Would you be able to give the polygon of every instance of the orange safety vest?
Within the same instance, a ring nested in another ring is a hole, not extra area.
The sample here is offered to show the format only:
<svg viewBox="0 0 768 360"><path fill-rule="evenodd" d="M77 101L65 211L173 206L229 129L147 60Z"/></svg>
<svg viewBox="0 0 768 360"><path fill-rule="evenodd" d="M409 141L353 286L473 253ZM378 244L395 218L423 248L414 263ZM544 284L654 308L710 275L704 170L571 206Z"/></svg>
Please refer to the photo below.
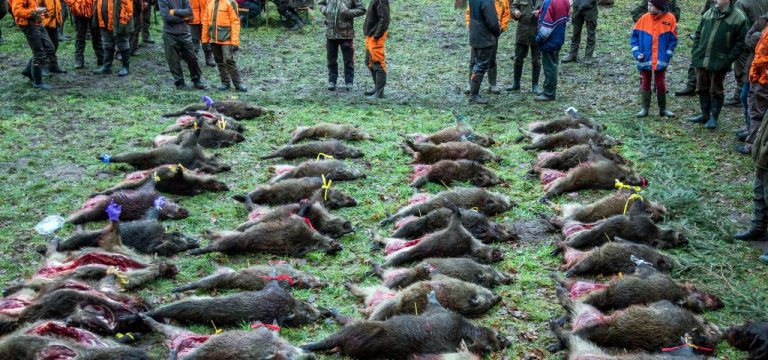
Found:
<svg viewBox="0 0 768 360"><path fill-rule="evenodd" d="M763 30L761 37L756 47L753 61L749 71L749 79L750 83L758 83L762 85L768 85L768 31Z"/></svg>
<svg viewBox="0 0 768 360"><path fill-rule="evenodd" d="M69 7L71 13L75 16L86 18L92 18L94 11L94 0L64 0Z"/></svg>
<svg viewBox="0 0 768 360"><path fill-rule="evenodd" d="M36 24L35 17L34 13L38 5L36 0L10 0L10 3L15 23L19 26L27 26L31 24Z"/></svg>
<svg viewBox="0 0 768 360"><path fill-rule="evenodd" d="M115 0L96 0L94 7L94 16L97 16L98 20L98 24L100 28L105 28L110 31L113 31L114 27L113 21L115 8L114 8ZM132 19L133 13L133 0L118 0L120 3L120 9L119 20L120 24L126 25L129 24ZM108 21L105 25L102 13L102 5L104 1L108 1L108 12L107 17Z"/></svg>
<svg viewBox="0 0 768 360"><path fill-rule="evenodd" d="M49 28L55 28L62 23L62 9L60 0L42 0L43 5L48 9L48 12L42 16L42 26Z"/></svg>
<svg viewBox="0 0 768 360"><path fill-rule="evenodd" d="M208 43L224 45L232 45L239 46L240 23L237 3L233 0L209 0L206 10L203 14L202 21L202 30L201 39L202 43ZM213 10L217 10L215 16Z"/></svg>

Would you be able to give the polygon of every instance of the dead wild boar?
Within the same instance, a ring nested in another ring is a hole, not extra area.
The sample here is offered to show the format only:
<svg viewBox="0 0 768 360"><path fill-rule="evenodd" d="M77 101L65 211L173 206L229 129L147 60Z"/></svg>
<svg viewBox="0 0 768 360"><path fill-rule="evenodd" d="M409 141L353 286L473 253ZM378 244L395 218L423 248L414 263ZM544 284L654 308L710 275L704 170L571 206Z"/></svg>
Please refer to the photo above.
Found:
<svg viewBox="0 0 768 360"><path fill-rule="evenodd" d="M644 187L647 186L647 180L643 177L639 176L635 171L625 165L621 165L609 160L600 160L602 161L584 163L563 173L546 175L546 179L542 173L542 183L545 193L541 200L548 200L555 196L569 192L588 189L614 189L617 179L625 184Z"/></svg>
<svg viewBox="0 0 768 360"><path fill-rule="evenodd" d="M253 204L278 205L297 203L308 198L310 202L321 201L326 208L331 209L336 209L344 207L355 207L357 203L355 199L343 192L334 188L324 188L323 180L319 177L307 177L309 178L290 179L269 185L261 185L246 195L236 195L232 198L240 202L246 203L248 196Z"/></svg>
<svg viewBox="0 0 768 360"><path fill-rule="evenodd" d="M362 288L346 282L345 287L354 295L364 300L365 308L360 311L367 316L369 320L384 320L400 314L420 314L427 308L427 297L430 292L434 291L440 303L448 310L466 316L473 317L482 315L501 300L500 296L494 294L488 289L475 284L444 276L435 276L432 280L416 282L399 291L382 286Z"/></svg>
<svg viewBox="0 0 768 360"><path fill-rule="evenodd" d="M323 174L328 180L337 181L348 181L366 178L366 175L361 171L349 165L343 161L332 159L324 160L312 160L303 162L295 166L287 165L276 165L269 168L274 170L276 174L269 182L273 184L283 180L307 177L321 177Z"/></svg>
<svg viewBox="0 0 768 360"><path fill-rule="evenodd" d="M631 204L627 215L615 215L594 223L581 223L567 222L562 231L566 236L566 246L581 250L587 249L604 244L617 236L625 240L663 249L673 248L688 245L688 240L685 235L675 230L659 228L650 218L647 214L643 200L637 199Z"/></svg>
<svg viewBox="0 0 768 360"><path fill-rule="evenodd" d="M375 263L371 263L373 273L382 279L383 285L391 289L395 289L404 288L416 282L421 281L430 280L435 276L442 275L472 283L488 288L493 288L501 284L509 284L512 280L509 276L496 270L491 266L478 263L470 259L464 258L430 258L424 260L410 268L393 268L385 270Z"/></svg>
<svg viewBox="0 0 768 360"><path fill-rule="evenodd" d="M165 228L159 221L160 211L154 207L148 211L145 219L121 223L119 227L120 238L123 244L143 254L156 254L162 256L169 256L199 247L198 240L179 232L166 232ZM70 251L77 250L83 247L98 247L100 238L104 237L112 228L112 224L100 230L80 230L67 239L62 241L58 245L58 251Z"/></svg>
<svg viewBox="0 0 768 360"><path fill-rule="evenodd" d="M367 140L371 138L366 132L360 129L358 125L321 123L310 126L300 126L291 132L292 139L287 144L293 144L306 139L325 139L330 138L340 140L347 140L354 141Z"/></svg>
<svg viewBox="0 0 768 360"><path fill-rule="evenodd" d="M225 183L217 180L214 176L192 171L182 168L177 165L165 165L146 171L133 173L130 177L112 188L93 194L90 196L103 195L109 195L122 190L137 190L150 183L155 190L166 193L178 195L193 196L207 191L216 192L228 191L229 189Z"/></svg>
<svg viewBox="0 0 768 360"><path fill-rule="evenodd" d="M213 323L221 327L237 326L243 322L260 322L268 324L275 322L282 326L291 327L297 327L314 322L320 318L321 312L309 304L298 300L279 286L277 281L273 279L263 290L254 292L240 292L225 296L211 297L196 297L161 306L143 314L156 320L170 319L187 324L209 324Z"/></svg>
<svg viewBox="0 0 768 360"><path fill-rule="evenodd" d="M587 144L591 142L600 147L610 147L621 144L621 142L607 135L602 134L597 130L585 128L580 128L576 129L568 129L552 134L540 134L527 131L520 129L524 136L531 138L531 144L524 146L523 150L549 150L568 147L581 144Z"/></svg>
<svg viewBox="0 0 768 360"><path fill-rule="evenodd" d="M215 173L229 171L230 166L219 163L216 155L211 157L205 154L202 148L197 142L201 132L199 127L193 134L185 139L185 141L178 145L174 144L167 144L163 146L149 150L143 151L130 152L112 156L107 154L97 156L97 159L105 163L126 163L137 169L143 170L169 164L180 164L189 169L202 171L208 173Z"/></svg>
<svg viewBox="0 0 768 360"><path fill-rule="evenodd" d="M410 239L415 239L444 228L448 225L452 217L453 213L449 208L439 208L419 217L411 216L405 218L399 221L395 224L395 231L391 236L395 238ZM504 225L493 222L484 215L478 211L464 209L460 209L462 224L474 237L486 244L496 242L504 242L516 240L517 236L511 229Z"/></svg>
<svg viewBox="0 0 768 360"><path fill-rule="evenodd" d="M446 185L450 185L454 182L468 182L475 186L482 187L487 187L501 184L502 180L498 177L494 171L477 162L469 160L441 160L434 164L430 165L420 164L414 165L414 171L409 186L418 188L425 185L430 182Z"/></svg>
<svg viewBox="0 0 768 360"><path fill-rule="evenodd" d="M241 133L234 130L217 128L213 126L206 126L202 128L197 143L204 148L223 148L233 146L246 140ZM153 140L153 145L157 148L167 144L174 144L179 145L185 142L189 136L193 136L195 130L188 129L182 131L176 135L157 135Z"/></svg>
<svg viewBox="0 0 768 360"><path fill-rule="evenodd" d="M554 274L552 276L557 285L557 295L562 305L566 305L573 301L579 301L605 312L616 310L620 310L635 304L648 304L662 300L667 300L694 312L700 313L706 310L713 310L721 308L723 304L717 297L697 290L693 284L678 284L669 276L658 271L646 264L642 264L636 268L634 273L616 277L605 283L601 283L577 280L563 279Z"/></svg>
<svg viewBox="0 0 768 360"><path fill-rule="evenodd" d="M533 133L546 134L556 133L564 130L571 129L587 128L601 131L605 129L604 126L586 117L580 113L573 107L570 107L565 110L565 115L557 119L548 121L539 121L531 122L528 126L528 131Z"/></svg>
<svg viewBox="0 0 768 360"><path fill-rule="evenodd" d="M602 198L592 203L584 205L576 203L566 204L559 206L562 219L577 221L587 223L594 222L616 215L623 214L624 208L632 192L621 190ZM645 211L652 220L656 222L661 221L667 210L662 204L646 200Z"/></svg>
<svg viewBox="0 0 768 360"><path fill-rule="evenodd" d="M710 325L687 310L674 305L668 301L664 300L647 305L634 305L610 315L605 315L594 307L578 302L573 303L571 314L572 324L572 333L601 347L629 350L641 350L651 352L660 352L662 348L669 348L686 344L682 338L690 336L690 343L697 346L697 352L712 353L721 335L718 329Z"/></svg>
<svg viewBox="0 0 768 360"><path fill-rule="evenodd" d="M162 117L170 117L179 116L198 111L213 111L237 119L251 119L273 113L272 111L260 106L247 103L241 100L222 100L214 101L210 98L203 100L203 103L193 104L188 105L179 111L163 114Z"/></svg>
<svg viewBox="0 0 768 360"><path fill-rule="evenodd" d="M768 322L749 322L742 326L733 326L727 329L724 336L729 345L739 350L749 352L748 360L760 360L768 358Z"/></svg>
<svg viewBox="0 0 768 360"><path fill-rule="evenodd" d="M201 110L188 113L179 117L173 125L169 126L162 131L161 134L167 134L179 132L188 129L194 129L195 122L199 120L204 124L198 123L198 126L207 126L223 128L241 133L243 133L246 129L244 125L238 121L230 117L220 114Z"/></svg>
<svg viewBox="0 0 768 360"><path fill-rule="evenodd" d="M301 216L308 219L311 224L321 233L332 238L338 238L350 233L354 232L351 222L339 216L330 213L318 200L311 203L303 201L299 203L284 205L274 208L270 208L256 205L251 202L249 197L245 196L245 204L249 212L248 221L238 226L236 231L245 231L257 224L284 218L294 214L301 212Z"/></svg>
<svg viewBox="0 0 768 360"><path fill-rule="evenodd" d="M118 360L150 360L149 356L141 349L118 345L100 339L98 343L88 338L81 339L72 334L72 338L63 339L54 337L20 334L14 336L10 336L0 341L0 358L12 360Z"/></svg>
<svg viewBox="0 0 768 360"><path fill-rule="evenodd" d="M566 171L583 163L604 160L609 160L626 166L630 163L620 155L602 147L595 146L592 144L582 144L570 147L562 151L556 152L540 152L537 157L532 166L532 173L540 173L547 169L562 171Z"/></svg>
<svg viewBox="0 0 768 360"><path fill-rule="evenodd" d="M428 296L428 306L425 312L419 315L398 315L384 321L370 321L366 320L349 323L336 333L321 341L302 346L303 349L316 352L329 351L357 359L378 359L407 360L413 355L443 353L457 350L464 341L471 352L478 354L485 354L503 349L509 345L508 341L493 330L472 324L460 315L450 312L440 305L434 293Z"/></svg>
<svg viewBox="0 0 768 360"><path fill-rule="evenodd" d="M211 240L211 244L206 247L190 251L189 255L197 255L214 252L221 252L227 254L264 253L301 257L312 251L323 251L333 255L342 249L341 244L334 240L317 232L304 217L294 214L282 219L258 224L242 232L238 231L206 231L205 236Z"/></svg>
<svg viewBox="0 0 768 360"><path fill-rule="evenodd" d="M671 259L646 245L631 243L617 238L613 241L588 251L580 251L566 246L561 242L556 243L564 252L564 263L560 269L566 271L565 276L570 277L578 275L612 275L620 273L633 273L637 265L633 258L641 259L660 271L667 273L671 271L674 265Z"/></svg>
<svg viewBox="0 0 768 360"><path fill-rule="evenodd" d="M415 216L420 216L428 213L434 210L446 207L449 202L461 208L474 209L487 216L492 216L506 212L517 205L506 196L496 193L490 192L480 188L462 188L458 187L451 190L441 192L433 196L419 194L412 199L408 205L400 209L394 214L381 221L380 225L386 225L410 215Z"/></svg>
<svg viewBox="0 0 768 360"><path fill-rule="evenodd" d="M500 162L501 158L496 155L491 151L479 145L469 142L448 142L437 145L430 143L415 143L408 139L405 139L401 147L405 153L412 156L414 164L434 164L441 160L472 160L481 163L492 162Z"/></svg>
<svg viewBox="0 0 768 360"><path fill-rule="evenodd" d="M237 360L270 359L303 360L311 360L315 359L314 355L291 345L285 340L279 337L278 331L272 330L273 326L257 326L265 324L258 323L252 324L253 330L235 330L213 335L201 335L181 328L159 323L146 315L141 318L153 331L161 333L167 337L170 350L169 360L218 360L222 359Z"/></svg>
<svg viewBox="0 0 768 360"><path fill-rule="evenodd" d="M473 237L461 224L461 213L455 206L451 205L454 213L449 225L444 229L415 240L407 240L374 236L374 242L384 245L387 256L382 266L387 267L397 266L425 258L436 257L468 257L483 263L499 262L504 258L501 250L490 247Z"/></svg>
<svg viewBox="0 0 768 360"><path fill-rule="evenodd" d="M113 193L109 195L98 195L89 199L82 205L80 209L69 215L66 221L73 224L82 224L93 221L105 220L107 217L106 209L110 203L114 203L122 207L121 219L125 221L137 220L145 217L150 209L154 207L159 210L159 219L182 219L189 216L188 210L162 196L157 192L151 186L147 185L135 190L124 190Z"/></svg>
<svg viewBox="0 0 768 360"><path fill-rule="evenodd" d="M225 267L219 268L214 274L173 289L172 292L179 292L200 289L208 290L223 289L237 289L251 291L261 290L271 281L276 280L282 287L292 287L301 289L318 288L324 287L326 283L320 280L312 274L296 270L291 264L276 264L274 265L258 265L239 270L235 270ZM271 275L274 273L278 275Z"/></svg>
<svg viewBox="0 0 768 360"><path fill-rule="evenodd" d="M263 160L281 157L288 160L300 158L315 158L322 154L329 155L336 159L359 158L365 156L360 150L347 146L337 140L328 140L326 141L317 141L305 143L297 145L287 145L279 149L268 155L259 158Z"/></svg>
<svg viewBox="0 0 768 360"><path fill-rule="evenodd" d="M495 144L495 142L493 138L489 136L483 136L474 132L463 120L457 120L455 126L445 128L430 134L413 133L415 134L400 135L409 138L413 138L414 141L418 143L422 143L426 142L436 144L440 144L448 142L456 142L469 141L484 147L489 147Z"/></svg>

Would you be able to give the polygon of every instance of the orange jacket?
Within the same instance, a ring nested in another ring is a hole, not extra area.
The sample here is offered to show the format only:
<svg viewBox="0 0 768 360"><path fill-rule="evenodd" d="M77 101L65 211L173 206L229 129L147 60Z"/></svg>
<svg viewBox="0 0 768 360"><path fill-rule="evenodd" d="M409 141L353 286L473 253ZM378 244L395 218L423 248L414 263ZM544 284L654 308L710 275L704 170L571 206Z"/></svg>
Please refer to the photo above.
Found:
<svg viewBox="0 0 768 360"><path fill-rule="evenodd" d="M43 14L42 19L42 26L49 28L55 28L62 23L62 11L61 4L60 0L42 0L40 4L48 9L47 13Z"/></svg>
<svg viewBox="0 0 768 360"><path fill-rule="evenodd" d="M506 31L508 24L510 20L510 16L509 1L505 0L495 0L495 5L498 18L501 30L502 33ZM467 5L465 16L465 21L467 26L469 26L470 18L470 9Z"/></svg>
<svg viewBox="0 0 768 360"><path fill-rule="evenodd" d="M64 0L68 6L71 13L75 16L86 18L92 18L94 11L94 0Z"/></svg>
<svg viewBox="0 0 768 360"><path fill-rule="evenodd" d="M40 23L37 21L35 21L35 11L38 5L36 0L10 0L10 4L12 12L15 22L18 26L27 26L32 24Z"/></svg>
<svg viewBox="0 0 768 360"><path fill-rule="evenodd" d="M749 71L749 79L750 83L759 83L762 85L768 85L768 30L763 30L759 41L756 47L753 61Z"/></svg>
<svg viewBox="0 0 768 360"><path fill-rule="evenodd" d="M202 33L201 39L202 43L210 43L224 45L232 45L239 46L240 23L237 3L233 0L210 0L202 17ZM218 3L218 12L216 15L216 25L213 24L214 10L217 6Z"/></svg>
<svg viewBox="0 0 768 360"><path fill-rule="evenodd" d="M116 1L120 2L119 22L123 25L127 25L131 22L133 14L133 1L131 0L96 0L94 7L94 14L98 19L98 24L100 28L105 28L110 31L114 31L114 10ZM105 25L102 13L103 1L108 1L108 10L107 17L108 21Z"/></svg>
<svg viewBox="0 0 768 360"><path fill-rule="evenodd" d="M193 19L187 23L191 25L195 25L202 24L202 16L206 9L207 3L210 1L206 0L189 0L190 4L193 14Z"/></svg>

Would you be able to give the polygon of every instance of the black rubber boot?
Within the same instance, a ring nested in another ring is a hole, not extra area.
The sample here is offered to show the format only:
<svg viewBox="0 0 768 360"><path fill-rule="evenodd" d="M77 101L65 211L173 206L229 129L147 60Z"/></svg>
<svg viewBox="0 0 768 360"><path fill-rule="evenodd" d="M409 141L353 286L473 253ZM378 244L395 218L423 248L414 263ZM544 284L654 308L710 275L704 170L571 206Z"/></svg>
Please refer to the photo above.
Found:
<svg viewBox="0 0 768 360"><path fill-rule="evenodd" d="M485 99L479 95L479 90L483 79L483 75L474 74L472 78L470 91L470 95L468 100L470 103L481 104L486 104L489 102Z"/></svg>
<svg viewBox="0 0 768 360"><path fill-rule="evenodd" d="M214 59L212 50L205 50L204 48L203 53L204 51L205 61L205 65L211 67L217 66L216 65L216 63Z"/></svg>
<svg viewBox="0 0 768 360"><path fill-rule="evenodd" d="M488 79L489 87L488 89L489 93L495 94L497 95L501 93L500 89L497 85L497 69L495 68L491 68L493 69L489 69L487 75L488 75Z"/></svg>
<svg viewBox="0 0 768 360"><path fill-rule="evenodd" d="M28 62L28 63L24 70L22 70L21 74L26 77L30 80L33 80L32 73L32 67L33 61L31 58Z"/></svg>
<svg viewBox="0 0 768 360"><path fill-rule="evenodd" d="M97 74L103 75L110 74L112 73L112 64L114 56L114 52L111 50L104 52L103 57L102 63L101 67L92 73Z"/></svg>
<svg viewBox="0 0 768 360"><path fill-rule="evenodd" d="M657 101L659 109L659 116L662 117L674 117L675 115L674 113L668 110L667 105L667 101L666 92L657 91Z"/></svg>
<svg viewBox="0 0 768 360"><path fill-rule="evenodd" d="M701 114L687 119L687 121L694 123L706 123L710 116L711 104L711 98L708 94L706 95L699 95L699 100L700 104Z"/></svg>
<svg viewBox="0 0 768 360"><path fill-rule="evenodd" d="M569 53L566 57L561 60L562 64L563 63L577 62L577 55L574 53Z"/></svg>
<svg viewBox="0 0 768 360"><path fill-rule="evenodd" d="M760 229L753 226L746 231L740 232L734 235L734 239L738 240L747 241L764 241L768 240L768 234L765 229Z"/></svg>
<svg viewBox="0 0 768 360"><path fill-rule="evenodd" d="M707 129L714 130L717 126L717 124L719 117L723 104L723 97L713 97L711 101L711 108L710 115L709 119L703 127Z"/></svg>
<svg viewBox="0 0 768 360"><path fill-rule="evenodd" d="M46 83L42 82L43 77L42 72L42 66L38 65L33 65L31 71L32 79L33 83L33 87L44 90L50 90L51 86Z"/></svg>
<svg viewBox="0 0 768 360"><path fill-rule="evenodd" d="M368 99L372 100L384 98L384 88L386 84L386 72L382 70L376 70L375 90L374 93L369 96L368 95Z"/></svg>
<svg viewBox="0 0 768 360"><path fill-rule="evenodd" d="M129 75L129 68L130 50L125 50L127 51L121 51L122 59L122 66L119 71L117 76L123 77Z"/></svg>
<svg viewBox="0 0 768 360"><path fill-rule="evenodd" d="M521 65L515 65L513 69L513 84L506 89L509 91L516 91L520 90L521 86L520 83L522 74L523 66Z"/></svg>
<svg viewBox="0 0 768 360"><path fill-rule="evenodd" d="M541 69L541 65L539 64L532 64L532 93L538 95L542 92L539 86L539 81Z"/></svg>
<svg viewBox="0 0 768 360"><path fill-rule="evenodd" d="M651 92L649 91L642 91L641 94L641 108L639 112L635 114L635 117L639 118L646 117L648 116L650 103L651 99Z"/></svg>
<svg viewBox="0 0 768 360"><path fill-rule="evenodd" d="M376 71L373 69L369 69L373 82L374 87L370 90L366 90L364 93L365 96L369 96L373 95L376 91L377 87L376 82Z"/></svg>

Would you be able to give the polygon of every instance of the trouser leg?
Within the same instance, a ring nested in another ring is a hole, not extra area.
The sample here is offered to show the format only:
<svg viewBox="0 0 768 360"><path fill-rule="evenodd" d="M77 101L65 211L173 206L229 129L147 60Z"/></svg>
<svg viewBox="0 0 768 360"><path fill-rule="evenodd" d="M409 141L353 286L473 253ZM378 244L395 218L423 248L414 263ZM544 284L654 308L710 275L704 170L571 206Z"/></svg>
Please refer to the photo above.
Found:
<svg viewBox="0 0 768 360"><path fill-rule="evenodd" d="M235 59L234 54L232 51L232 45L223 45L222 48L222 54L223 62L228 73L232 81L232 84L236 87L243 84L242 83Z"/></svg>
<svg viewBox="0 0 768 360"><path fill-rule="evenodd" d="M569 52L570 57L577 58L578 56L578 51L580 46L582 29L585 22L584 14L582 12L576 11L573 16L572 20L573 30L571 42L571 46Z"/></svg>
<svg viewBox="0 0 768 360"><path fill-rule="evenodd" d="M51 38L49 31L53 34L58 44L58 36L56 29L54 28L51 29L40 26L41 38L42 45L44 50L46 54L47 61L45 65L46 67L58 66L58 61L56 53L56 46Z"/></svg>
<svg viewBox="0 0 768 360"><path fill-rule="evenodd" d="M150 32L151 20L152 8L152 4L145 9L141 11L141 25L142 41L146 42L151 39Z"/></svg>
<svg viewBox="0 0 768 360"><path fill-rule="evenodd" d="M86 42L86 36L89 29L91 25L91 19L77 16L74 16L74 22L76 31L75 42L75 59L76 67L81 68L84 63L84 54Z"/></svg>
<svg viewBox="0 0 768 360"><path fill-rule="evenodd" d="M329 83L336 84L338 77L338 59L339 41L334 39L327 39L326 44L328 75L328 79Z"/></svg>
<svg viewBox="0 0 768 360"><path fill-rule="evenodd" d="M542 65L545 78L542 94L550 98L555 98L558 78L558 62L559 50L552 51L541 51Z"/></svg>
<svg viewBox="0 0 768 360"><path fill-rule="evenodd" d="M112 32L104 28L100 28L101 39L102 43L103 55L103 64L105 68L111 68L114 56L115 50L115 41Z"/></svg>
<svg viewBox="0 0 768 360"><path fill-rule="evenodd" d="M200 81L202 77L202 71L198 62L191 36L190 34L186 34L177 36L178 54L181 59L186 62L190 73L190 77L194 84Z"/></svg>
<svg viewBox="0 0 768 360"><path fill-rule="evenodd" d="M755 179L753 185L753 214L752 225L754 229L765 230L768 226L768 222L766 218L768 214L768 187L766 187L766 181L768 181L768 172L756 168Z"/></svg>
<svg viewBox="0 0 768 360"><path fill-rule="evenodd" d="M169 69L174 81L174 84L178 86L184 84L184 78L183 73L180 62L179 57L177 45L173 35L163 31L163 41L165 57L169 67Z"/></svg>
<svg viewBox="0 0 768 360"><path fill-rule="evenodd" d="M346 39L341 42L341 51L343 59L345 84L350 85L354 84L354 43L353 39Z"/></svg>
<svg viewBox="0 0 768 360"><path fill-rule="evenodd" d="M598 15L598 9L596 6L594 9L589 11L585 16L585 23L587 30L587 36L585 52L585 58L589 58L593 57L596 44L596 38Z"/></svg>
<svg viewBox="0 0 768 360"><path fill-rule="evenodd" d="M230 83L229 73L227 70L224 63L223 51L222 50L222 45L216 44L211 44L213 53L214 59L216 63L222 85L229 87Z"/></svg>

